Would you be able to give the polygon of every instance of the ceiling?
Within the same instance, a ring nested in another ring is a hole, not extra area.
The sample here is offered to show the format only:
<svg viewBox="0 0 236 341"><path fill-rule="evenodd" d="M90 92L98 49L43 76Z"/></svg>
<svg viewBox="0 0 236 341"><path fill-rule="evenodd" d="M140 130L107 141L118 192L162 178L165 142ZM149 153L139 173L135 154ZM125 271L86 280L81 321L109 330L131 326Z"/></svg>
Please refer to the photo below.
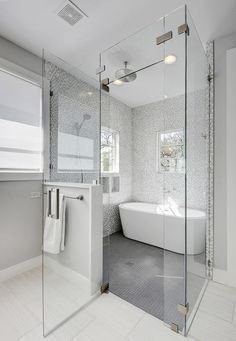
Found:
<svg viewBox="0 0 236 341"><path fill-rule="evenodd" d="M98 65L99 53L137 31L186 3L192 16L203 44L207 41L236 31L236 0L126 0L72 0L89 16L82 19L79 23L72 27L58 17L56 13L64 1L58 0L0 0L0 34L4 37L40 56L43 48L63 59L94 77L96 68Z"/></svg>

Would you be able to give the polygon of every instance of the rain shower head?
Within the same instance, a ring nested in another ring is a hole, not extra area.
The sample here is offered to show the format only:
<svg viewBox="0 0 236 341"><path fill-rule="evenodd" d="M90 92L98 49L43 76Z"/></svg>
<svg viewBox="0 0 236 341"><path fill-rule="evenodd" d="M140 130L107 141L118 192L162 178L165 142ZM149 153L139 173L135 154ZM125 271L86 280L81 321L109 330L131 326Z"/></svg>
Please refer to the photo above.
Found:
<svg viewBox="0 0 236 341"><path fill-rule="evenodd" d="M137 73L127 67L128 63L129 62L125 61L124 64L125 67L116 71L115 73L116 81L115 79L114 84L118 85L131 82L135 80L137 77Z"/></svg>

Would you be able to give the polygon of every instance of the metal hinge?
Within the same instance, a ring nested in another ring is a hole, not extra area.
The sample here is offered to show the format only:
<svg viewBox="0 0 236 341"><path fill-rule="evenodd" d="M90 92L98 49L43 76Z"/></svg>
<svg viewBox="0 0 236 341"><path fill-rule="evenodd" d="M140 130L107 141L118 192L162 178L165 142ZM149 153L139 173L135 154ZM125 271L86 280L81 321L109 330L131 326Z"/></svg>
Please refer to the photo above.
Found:
<svg viewBox="0 0 236 341"><path fill-rule="evenodd" d="M100 290L101 294L105 293L109 293L109 283L105 283L101 285Z"/></svg>
<svg viewBox="0 0 236 341"><path fill-rule="evenodd" d="M51 89L49 93L50 95L51 98L53 95L53 91Z"/></svg>
<svg viewBox="0 0 236 341"><path fill-rule="evenodd" d="M96 69L96 75L98 75L105 71L105 65L101 66Z"/></svg>
<svg viewBox="0 0 236 341"><path fill-rule="evenodd" d="M170 325L172 331L176 332L174 333L179 333L179 326L177 324L173 323L171 323L171 327Z"/></svg>
<svg viewBox="0 0 236 341"><path fill-rule="evenodd" d="M101 82L101 86L104 91L109 92L109 85L108 87L109 83L109 78L105 78L107 79L103 79Z"/></svg>
<svg viewBox="0 0 236 341"><path fill-rule="evenodd" d="M50 170L54 169L54 167L52 163L49 164L49 168Z"/></svg>
<svg viewBox="0 0 236 341"><path fill-rule="evenodd" d="M171 31L168 32L162 35L157 37L156 40L156 45L159 45L173 38L173 32Z"/></svg>
<svg viewBox="0 0 236 341"><path fill-rule="evenodd" d="M214 75L212 74L208 74L208 77L207 78L209 83L214 79Z"/></svg>
<svg viewBox="0 0 236 341"><path fill-rule="evenodd" d="M187 33L189 35L190 34L189 27L187 24L182 24L184 25L180 25L178 28L178 34L180 35L184 33Z"/></svg>
<svg viewBox="0 0 236 341"><path fill-rule="evenodd" d="M177 307L177 311L183 315L187 316L186 315L188 314L189 308L189 303L185 304L187 305L178 304Z"/></svg>

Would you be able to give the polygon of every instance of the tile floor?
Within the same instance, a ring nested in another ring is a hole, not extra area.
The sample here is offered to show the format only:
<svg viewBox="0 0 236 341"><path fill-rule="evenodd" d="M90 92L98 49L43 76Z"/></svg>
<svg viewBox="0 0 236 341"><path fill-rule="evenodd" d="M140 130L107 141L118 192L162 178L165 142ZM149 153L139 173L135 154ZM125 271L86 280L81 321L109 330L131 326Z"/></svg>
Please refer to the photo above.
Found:
<svg viewBox="0 0 236 341"><path fill-rule="evenodd" d="M176 323L182 331L184 323L184 316L178 313L176 307L180 303L184 304L185 293L184 290L184 256L153 246L130 239L124 237L121 232L111 234L110 239L109 270L109 284L110 292L150 314L169 324ZM188 272L188 300L191 311L200 294L206 279ZM198 266L202 265L205 275L205 254L194 256L188 256L188 269L194 270L192 265L196 258ZM203 272L198 270L197 274Z"/></svg>
<svg viewBox="0 0 236 341"><path fill-rule="evenodd" d="M0 341L41 341L45 340L54 341L161 341L185 341L183 337L170 331L162 322L138 308L110 293L102 295L80 313L76 315L51 335L44 339L42 335L41 305L40 292L39 288L41 284L39 274L39 269L35 269L0 284ZM187 341L236 341L236 314L235 310L236 300L236 289L230 288L211 282L208 287L195 320L191 328Z"/></svg>

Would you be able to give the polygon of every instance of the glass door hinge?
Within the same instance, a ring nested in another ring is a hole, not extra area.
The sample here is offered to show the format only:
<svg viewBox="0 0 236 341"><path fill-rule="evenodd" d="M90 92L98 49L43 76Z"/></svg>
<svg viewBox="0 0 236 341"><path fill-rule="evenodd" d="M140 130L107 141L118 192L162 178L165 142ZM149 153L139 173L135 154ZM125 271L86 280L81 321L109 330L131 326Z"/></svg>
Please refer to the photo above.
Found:
<svg viewBox="0 0 236 341"><path fill-rule="evenodd" d="M186 24L182 24L184 25L180 25L178 28L178 34L180 35L184 33L187 33L189 36L190 31L189 30L189 26Z"/></svg>
<svg viewBox="0 0 236 341"><path fill-rule="evenodd" d="M100 290L101 294L106 293L110 292L109 291L109 283L104 283L103 285L102 283Z"/></svg>
<svg viewBox="0 0 236 341"><path fill-rule="evenodd" d="M188 314L189 308L189 303L185 304L187 305L178 304L177 307L177 311L183 315L187 316L186 315Z"/></svg>
<svg viewBox="0 0 236 341"><path fill-rule="evenodd" d="M159 45L166 42L167 41L173 38L173 33L174 32L170 31L162 35L157 37L156 40L156 45Z"/></svg>
<svg viewBox="0 0 236 341"><path fill-rule="evenodd" d="M179 326L177 324L173 323L171 323L171 327L170 325L172 331L176 332L174 333L179 333Z"/></svg>
<svg viewBox="0 0 236 341"><path fill-rule="evenodd" d="M96 69L96 75L98 75L105 71L105 65L101 66Z"/></svg>
<svg viewBox="0 0 236 341"><path fill-rule="evenodd" d="M214 78L214 75L210 74L208 74L208 78L207 76L208 80L209 84Z"/></svg>
<svg viewBox="0 0 236 341"><path fill-rule="evenodd" d="M107 79L103 79L101 82L101 87L104 91L109 92L109 85L108 87L109 83L109 78L105 78Z"/></svg>

